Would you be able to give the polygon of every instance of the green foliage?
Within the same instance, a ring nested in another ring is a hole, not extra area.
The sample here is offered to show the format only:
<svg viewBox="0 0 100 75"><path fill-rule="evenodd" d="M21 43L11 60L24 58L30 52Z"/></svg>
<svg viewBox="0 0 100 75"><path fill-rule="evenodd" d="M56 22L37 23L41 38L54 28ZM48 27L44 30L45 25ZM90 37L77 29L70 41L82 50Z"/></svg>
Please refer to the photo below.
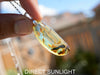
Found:
<svg viewBox="0 0 100 75"><path fill-rule="evenodd" d="M7 73L7 75L17 75L17 72L13 70L8 70Z"/></svg>
<svg viewBox="0 0 100 75"><path fill-rule="evenodd" d="M23 69L23 75L35 75L31 73L26 74L28 73L25 73L25 69Z"/></svg>
<svg viewBox="0 0 100 75"><path fill-rule="evenodd" d="M56 57L56 65L58 69L70 69L68 70L73 69L77 70L76 71L76 74L89 75L100 75L100 71L99 73L100 69L100 63L98 58L96 58L96 56L92 53L85 50L82 50L80 47L75 54L76 55L72 58L70 58L66 61L62 60L62 58L60 57Z"/></svg>
<svg viewBox="0 0 100 75"><path fill-rule="evenodd" d="M17 72L15 70L11 69L7 71L7 75L17 75ZM23 75L35 75L30 73L26 74L25 73L25 69L23 69Z"/></svg>

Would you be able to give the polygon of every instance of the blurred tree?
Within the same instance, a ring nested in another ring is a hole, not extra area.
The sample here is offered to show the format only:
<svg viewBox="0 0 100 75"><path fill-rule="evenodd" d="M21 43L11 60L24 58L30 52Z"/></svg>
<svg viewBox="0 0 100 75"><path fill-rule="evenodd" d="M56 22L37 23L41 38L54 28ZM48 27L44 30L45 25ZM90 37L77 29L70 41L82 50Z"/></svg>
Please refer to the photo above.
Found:
<svg viewBox="0 0 100 75"><path fill-rule="evenodd" d="M100 71L99 73L100 69L100 65L99 67L100 63L94 54L90 52L87 51L89 50L85 51L87 50L82 50L80 47L75 54L76 55L72 58L70 58L66 61L65 61L60 57L56 57L56 68L59 69L69 69L67 70L75 69L76 71L76 75L78 74L79 75L100 75Z"/></svg>

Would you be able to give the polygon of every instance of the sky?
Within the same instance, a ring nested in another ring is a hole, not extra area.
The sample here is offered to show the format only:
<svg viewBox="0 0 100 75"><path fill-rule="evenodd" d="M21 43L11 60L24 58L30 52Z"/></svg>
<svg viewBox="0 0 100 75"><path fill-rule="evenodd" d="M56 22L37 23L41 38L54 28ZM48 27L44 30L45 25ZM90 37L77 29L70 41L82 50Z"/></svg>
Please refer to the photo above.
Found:
<svg viewBox="0 0 100 75"><path fill-rule="evenodd" d="M53 12L60 13L66 12L77 13L82 12L88 16L91 16L93 12L92 11L93 8L97 6L100 2L100 0L38 0L39 5L43 5L45 7L53 9Z"/></svg>
<svg viewBox="0 0 100 75"><path fill-rule="evenodd" d="M93 8L95 8L100 2L100 0L38 0L40 11L43 16L51 16L63 13L65 12L78 13L82 12L83 13L87 16L89 17L90 15L90 17L94 15L93 10L92 12ZM2 13L10 12L8 13L12 12L10 13L15 12L17 11L10 5L8 4L10 3L4 2L3 1L2 6L3 8Z"/></svg>

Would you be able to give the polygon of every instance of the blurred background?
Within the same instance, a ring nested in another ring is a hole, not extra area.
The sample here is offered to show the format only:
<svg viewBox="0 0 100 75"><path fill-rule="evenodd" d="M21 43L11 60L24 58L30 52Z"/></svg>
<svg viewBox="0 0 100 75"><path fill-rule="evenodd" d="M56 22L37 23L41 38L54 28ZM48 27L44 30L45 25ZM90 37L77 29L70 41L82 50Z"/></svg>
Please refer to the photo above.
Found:
<svg viewBox="0 0 100 75"><path fill-rule="evenodd" d="M43 16L43 21L47 24L54 28L57 33L69 44L71 50L69 54L65 56L61 57L56 56L48 52L36 39L33 34L27 35L28 36L16 37L9 39L12 41L13 45L12 45L16 51L17 57L23 70L27 68L28 69L32 70L37 69L44 69L46 70L51 69L53 70L58 69L62 70L63 69L67 69L71 71L71 69L75 69L75 73L74 75L100 75L100 1L98 0L38 0L40 11ZM8 46L5 41L6 40L1 40L0 43L0 75L6 75L4 74L11 75L16 75L16 70L15 65L12 59L11 55L9 51ZM5 1L0 3L0 12L3 13L18 13L16 10L9 2ZM59 74L62 75L72 75L70 72L67 74ZM25 11L18 7L21 11L22 13ZM52 74L55 75L60 75L58 74ZM44 73L47 75L46 72Z"/></svg>

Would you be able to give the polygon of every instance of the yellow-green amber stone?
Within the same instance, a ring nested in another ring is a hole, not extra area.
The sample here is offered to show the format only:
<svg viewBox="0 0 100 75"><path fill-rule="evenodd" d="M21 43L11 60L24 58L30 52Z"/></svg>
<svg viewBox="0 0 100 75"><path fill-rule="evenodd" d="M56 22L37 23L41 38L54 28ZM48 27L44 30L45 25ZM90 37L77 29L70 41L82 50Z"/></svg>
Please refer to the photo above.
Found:
<svg viewBox="0 0 100 75"><path fill-rule="evenodd" d="M63 56L67 54L70 49L67 43L55 32L52 28L47 25L44 24L40 22L38 22L34 20L33 23L34 24L33 27L34 33L36 37L42 45L46 48L47 48L48 51L58 56Z"/></svg>

